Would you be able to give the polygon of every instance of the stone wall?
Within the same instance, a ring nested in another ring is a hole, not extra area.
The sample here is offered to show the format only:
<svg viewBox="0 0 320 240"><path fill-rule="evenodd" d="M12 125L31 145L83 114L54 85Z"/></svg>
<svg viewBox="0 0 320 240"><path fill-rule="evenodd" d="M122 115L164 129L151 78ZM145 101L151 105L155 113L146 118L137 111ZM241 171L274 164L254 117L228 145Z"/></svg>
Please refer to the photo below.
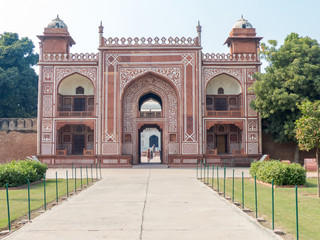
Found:
<svg viewBox="0 0 320 240"><path fill-rule="evenodd" d="M37 134L36 132L37 128L36 124L37 120L36 118L31 119L15 118L2 118L0 121L0 163L8 162L14 159L24 159L28 156L36 155L37 151Z"/></svg>
<svg viewBox="0 0 320 240"><path fill-rule="evenodd" d="M12 130L19 131L37 131L37 119L35 118L0 118L0 131L14 131Z"/></svg>
<svg viewBox="0 0 320 240"><path fill-rule="evenodd" d="M296 147L296 143L275 143L272 138L272 137L266 134L263 134L262 139L263 154L269 154L271 159L290 160L292 163L294 160L294 156ZM299 154L299 160L300 164L304 165L304 158L315 158L315 152L316 151L312 150L308 152L304 151L300 151Z"/></svg>

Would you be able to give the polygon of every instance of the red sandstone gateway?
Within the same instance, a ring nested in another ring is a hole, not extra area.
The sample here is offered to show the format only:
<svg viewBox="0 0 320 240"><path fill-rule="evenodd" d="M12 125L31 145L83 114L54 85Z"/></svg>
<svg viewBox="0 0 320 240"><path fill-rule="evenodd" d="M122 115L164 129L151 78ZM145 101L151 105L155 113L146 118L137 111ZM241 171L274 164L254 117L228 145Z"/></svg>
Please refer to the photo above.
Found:
<svg viewBox="0 0 320 240"><path fill-rule="evenodd" d="M153 148L161 163L171 166L182 166L195 165L198 160L205 158L207 163L234 165L244 165L261 156L261 123L257 112L250 108L250 103L255 97L250 88L254 82L253 74L260 70L260 63L257 51L261 38L256 36L255 30L249 22L242 18L236 22L226 42L230 50L230 54L203 54L201 44L201 25L197 26L198 37L192 38L112 38L103 36L103 26L99 25L99 52L92 54L72 54L69 49L75 42L70 35L65 23L58 16L44 30L44 34L40 36L40 57L38 127L38 155L42 162L52 165L86 165L100 163L104 166L123 167L140 164L148 148Z"/></svg>

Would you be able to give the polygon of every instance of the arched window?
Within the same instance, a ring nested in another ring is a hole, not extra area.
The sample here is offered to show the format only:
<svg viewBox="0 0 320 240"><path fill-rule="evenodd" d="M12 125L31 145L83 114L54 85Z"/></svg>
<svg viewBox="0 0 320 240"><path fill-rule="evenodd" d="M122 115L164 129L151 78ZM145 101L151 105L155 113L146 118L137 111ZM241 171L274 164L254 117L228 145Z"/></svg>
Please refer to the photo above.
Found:
<svg viewBox="0 0 320 240"><path fill-rule="evenodd" d="M219 89L218 87L218 94L224 94L224 90L221 86Z"/></svg>
<svg viewBox="0 0 320 240"><path fill-rule="evenodd" d="M84 88L80 86L76 88L76 94L84 94Z"/></svg>

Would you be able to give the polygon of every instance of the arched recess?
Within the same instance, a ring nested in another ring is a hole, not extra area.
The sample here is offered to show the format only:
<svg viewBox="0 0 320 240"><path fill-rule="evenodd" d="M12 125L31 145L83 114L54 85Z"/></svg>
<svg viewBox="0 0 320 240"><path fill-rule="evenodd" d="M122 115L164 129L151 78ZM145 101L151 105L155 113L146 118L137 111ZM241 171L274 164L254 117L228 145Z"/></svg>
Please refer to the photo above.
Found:
<svg viewBox="0 0 320 240"><path fill-rule="evenodd" d="M90 79L78 73L73 74L68 76L61 80L58 86L58 110L59 116L92 116L94 109L94 85Z"/></svg>
<svg viewBox="0 0 320 240"><path fill-rule="evenodd" d="M122 141L122 154L131 154L133 158L133 163L137 165L138 161L138 129L144 124L153 124L156 122L162 126L163 136L163 151L164 163L167 163L169 153L179 153L179 145L178 141L170 143L170 135L173 134L178 136L179 123L178 118L179 111L178 110L178 97L175 89L170 82L162 78L150 74L141 78L133 80L123 93L122 98L122 139L132 139L132 142ZM161 117L151 118L147 118L139 116L139 101L146 95L152 93L160 98L162 105L162 113ZM133 136L130 138L129 135Z"/></svg>
<svg viewBox="0 0 320 240"><path fill-rule="evenodd" d="M223 111L241 111L242 107L242 87L239 81L233 77L224 73L219 75L212 78L208 83L206 87L206 110Z"/></svg>

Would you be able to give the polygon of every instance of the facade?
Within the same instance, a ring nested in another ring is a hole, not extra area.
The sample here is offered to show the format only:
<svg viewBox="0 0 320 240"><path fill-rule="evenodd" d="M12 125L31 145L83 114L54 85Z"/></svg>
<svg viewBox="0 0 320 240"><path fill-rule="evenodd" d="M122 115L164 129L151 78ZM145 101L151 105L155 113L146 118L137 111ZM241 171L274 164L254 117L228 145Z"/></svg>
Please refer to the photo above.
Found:
<svg viewBox="0 0 320 240"><path fill-rule="evenodd" d="M230 54L206 54L202 52L201 41L201 26L197 25L197 38L112 38L103 36L103 26L99 25L99 40L98 53L90 54L70 54L70 47L76 43L69 34L66 24L58 16L44 30L43 35L38 36L40 40L38 126L38 156L44 162L51 165L88 164L101 163L102 166L125 167L139 164L141 157L141 133L146 129L157 129L160 134L161 144L161 162L170 166L183 166L196 164L198 160L205 158L209 163L235 165L245 165L262 155L260 116L250 107L250 103L255 97L250 88L255 80L253 74L260 70L260 63L257 51L261 38L256 36L255 30L249 22L242 18L236 22L225 43L230 47ZM156 102L160 107L153 111L146 111L144 106L147 101Z"/></svg>

